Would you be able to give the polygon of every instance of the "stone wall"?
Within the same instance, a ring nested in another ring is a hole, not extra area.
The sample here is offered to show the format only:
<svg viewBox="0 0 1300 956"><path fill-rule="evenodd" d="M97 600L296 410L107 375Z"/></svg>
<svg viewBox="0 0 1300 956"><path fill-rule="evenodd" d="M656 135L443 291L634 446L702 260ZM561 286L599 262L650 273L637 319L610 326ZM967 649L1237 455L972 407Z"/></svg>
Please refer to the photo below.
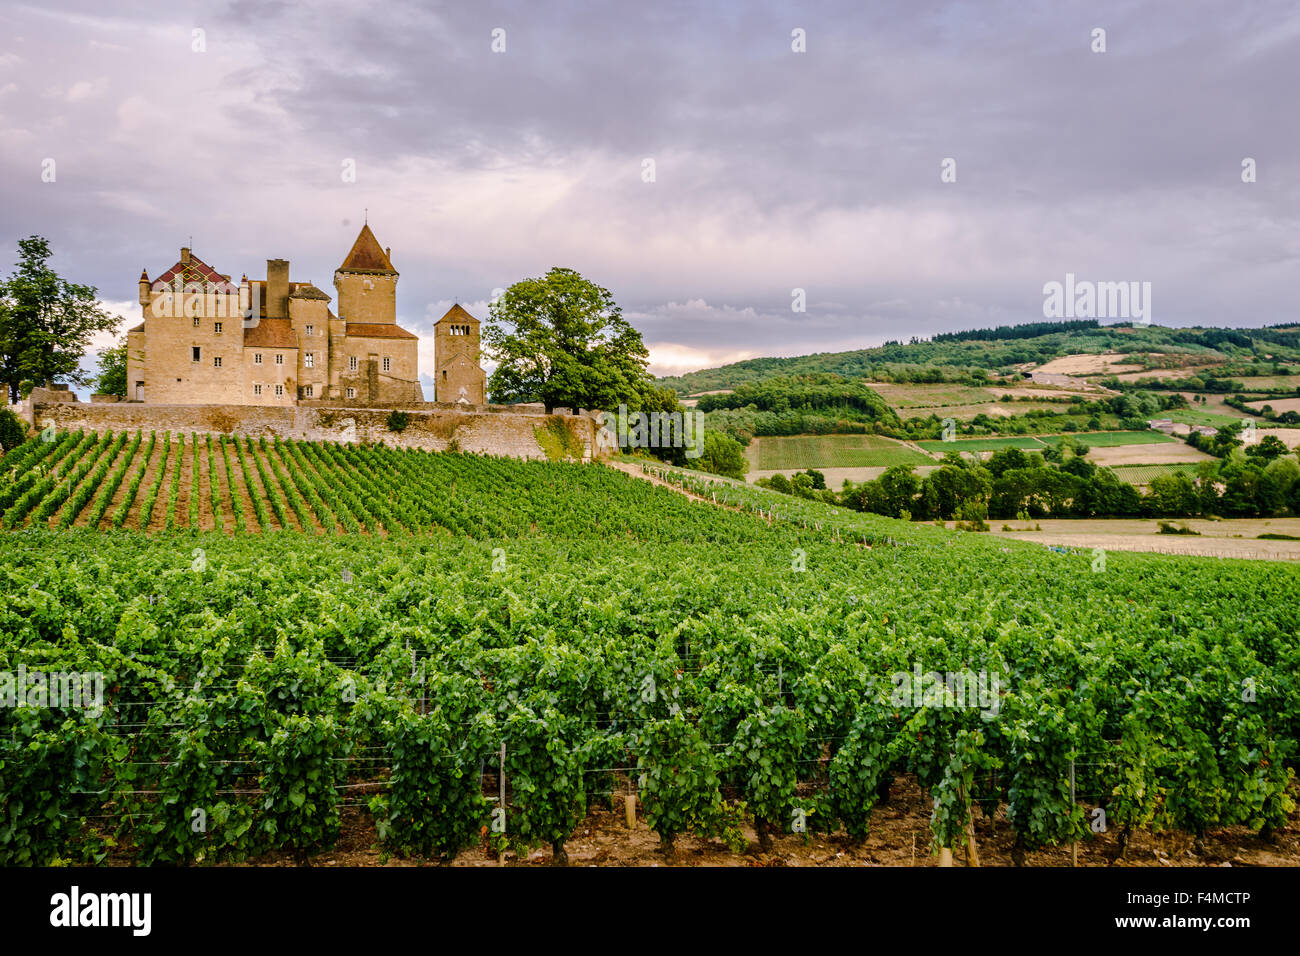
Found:
<svg viewBox="0 0 1300 956"><path fill-rule="evenodd" d="M26 407L36 428L52 421L59 430L85 429L97 432L141 429L273 437L336 442L381 442L391 447L410 447L433 451L452 450L524 458L547 458L535 432L553 420L565 424L586 450L585 460L596 447L596 424L590 415L549 415L537 410L522 411L512 406L481 406L470 409L421 403L404 407L409 418L407 427L399 433L387 429L390 408L332 407L326 403L285 407L236 405L160 405L132 402L109 404L49 401L36 394Z"/></svg>

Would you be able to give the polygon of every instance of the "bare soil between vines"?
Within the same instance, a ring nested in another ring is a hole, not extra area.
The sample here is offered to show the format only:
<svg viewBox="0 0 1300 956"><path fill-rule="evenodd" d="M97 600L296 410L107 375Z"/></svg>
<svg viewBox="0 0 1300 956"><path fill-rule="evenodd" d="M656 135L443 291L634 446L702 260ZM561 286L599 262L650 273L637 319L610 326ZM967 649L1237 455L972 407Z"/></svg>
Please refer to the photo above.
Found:
<svg viewBox="0 0 1300 956"><path fill-rule="evenodd" d="M620 796L616 810L593 809L565 845L570 866L802 867L849 866L939 866L938 856L930 851L930 804L913 777L898 777L892 787L889 802L874 808L870 836L858 845L841 835L774 836L771 853L760 853L752 830L745 831L752 844L744 854L732 853L722 841L679 836L671 859L663 856L660 840L639 814L636 829L628 830ZM1270 841L1239 826L1206 832L1201 853L1197 852L1192 834L1133 832L1124 858L1117 860L1119 829L1113 828L1077 845L1078 866L1185 867L1300 866L1300 813L1298 809ZM389 856L380 850L370 816L357 809L345 810L341 836L335 847L312 856L309 865L345 867L437 865L435 861ZM1014 839L1002 806L990 835L990 819L976 813L978 857L982 866L1011 866ZM1069 845L1026 853L1028 867L1070 867ZM496 855L476 846L457 855L452 866L499 866ZM552 866L552 853L547 847L522 858L507 853L506 866ZM292 853L278 852L257 857L242 866L298 866ZM965 866L964 851L957 847L953 852L954 866Z"/></svg>

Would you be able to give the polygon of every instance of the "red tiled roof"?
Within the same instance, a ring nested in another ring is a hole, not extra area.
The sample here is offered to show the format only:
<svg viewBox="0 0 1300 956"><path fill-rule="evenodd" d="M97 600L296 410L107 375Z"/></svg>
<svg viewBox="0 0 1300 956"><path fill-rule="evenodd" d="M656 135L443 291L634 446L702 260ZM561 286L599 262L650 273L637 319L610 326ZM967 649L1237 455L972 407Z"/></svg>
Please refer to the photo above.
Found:
<svg viewBox="0 0 1300 956"><path fill-rule="evenodd" d="M155 286L159 282L171 286L178 275L183 284L190 282L214 285L224 292L237 295L238 286L230 283L228 279L191 253L188 263L177 262L154 281Z"/></svg>
<svg viewBox="0 0 1300 956"><path fill-rule="evenodd" d="M395 273L388 256L378 242L367 224L364 225L348 255L340 267L338 271L388 273Z"/></svg>
<svg viewBox="0 0 1300 956"><path fill-rule="evenodd" d="M394 324L364 323L346 322L345 327L345 335L352 337L403 339L417 339L416 335Z"/></svg>
<svg viewBox="0 0 1300 956"><path fill-rule="evenodd" d="M474 317L458 304L454 304L441 319L435 324L440 324L444 322L454 322L458 324L466 322L471 322L475 324L480 324L479 320Z"/></svg>
<svg viewBox="0 0 1300 956"><path fill-rule="evenodd" d="M263 317L256 326L244 329L244 347L275 348L298 348L298 342L289 319L285 318L268 319Z"/></svg>

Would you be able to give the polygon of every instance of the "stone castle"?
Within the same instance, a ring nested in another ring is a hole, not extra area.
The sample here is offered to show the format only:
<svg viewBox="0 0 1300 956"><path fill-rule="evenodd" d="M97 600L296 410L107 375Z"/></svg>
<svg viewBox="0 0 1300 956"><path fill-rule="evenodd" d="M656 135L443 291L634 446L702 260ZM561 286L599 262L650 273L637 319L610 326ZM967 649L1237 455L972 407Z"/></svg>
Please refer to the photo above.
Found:
<svg viewBox="0 0 1300 956"><path fill-rule="evenodd" d="M424 402L418 367L418 338L396 322L396 286L399 274L366 223L334 277L338 315L330 309L331 297L310 282L290 282L288 260L268 259L265 281L242 278L237 285L182 247L179 261L151 282L145 270L139 279L139 296L144 322L128 331L127 401L152 404L288 406L319 402L394 405ZM486 404L486 376L480 364L480 323L457 303L435 324L435 403Z"/></svg>

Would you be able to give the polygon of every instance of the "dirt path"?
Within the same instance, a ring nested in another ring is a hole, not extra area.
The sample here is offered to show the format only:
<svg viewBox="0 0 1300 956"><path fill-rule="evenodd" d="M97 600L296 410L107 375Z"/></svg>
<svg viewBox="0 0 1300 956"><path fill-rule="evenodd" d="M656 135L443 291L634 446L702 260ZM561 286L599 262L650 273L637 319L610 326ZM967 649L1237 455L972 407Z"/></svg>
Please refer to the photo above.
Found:
<svg viewBox="0 0 1300 956"><path fill-rule="evenodd" d="M700 495L666 481L655 475L642 472L641 465L629 462L604 461L603 464L630 475L668 489L693 500L698 501L728 510L737 511L743 511L739 506L726 505L720 502L715 502L709 497Z"/></svg>

